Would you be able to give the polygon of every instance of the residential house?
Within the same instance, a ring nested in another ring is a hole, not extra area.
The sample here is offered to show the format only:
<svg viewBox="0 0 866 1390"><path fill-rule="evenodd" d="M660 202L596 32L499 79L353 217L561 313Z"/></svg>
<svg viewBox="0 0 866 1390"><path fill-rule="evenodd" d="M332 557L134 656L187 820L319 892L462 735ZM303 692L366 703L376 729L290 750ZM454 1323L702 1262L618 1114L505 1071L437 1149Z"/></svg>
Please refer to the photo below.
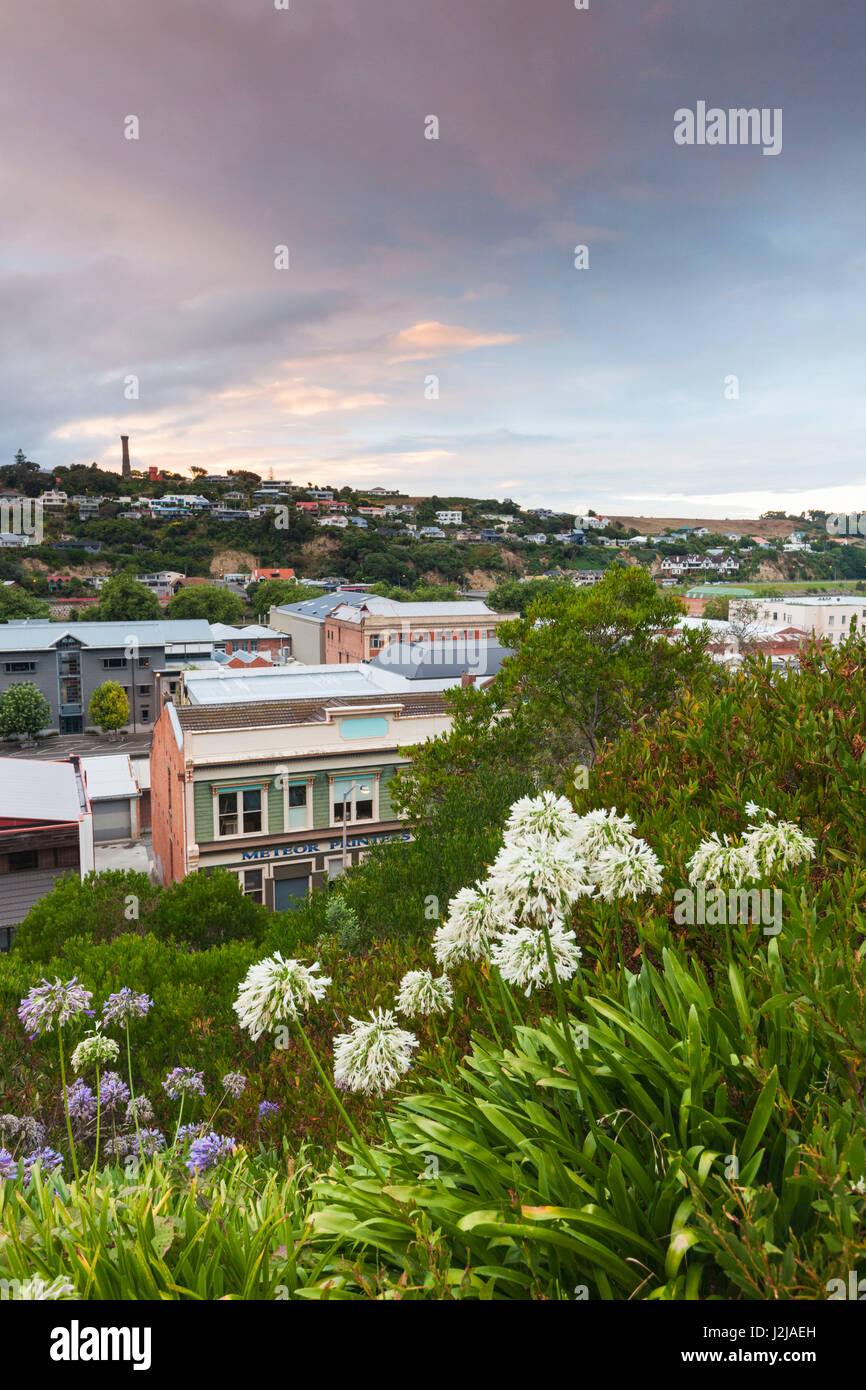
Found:
<svg viewBox="0 0 866 1390"><path fill-rule="evenodd" d="M293 581L296 577L295 569L287 567L283 568L275 567L271 568L261 567L255 567L251 572L249 582L254 583L271 580Z"/></svg>
<svg viewBox="0 0 866 1390"><path fill-rule="evenodd" d="M168 571L163 571L146 574L140 574L136 576L137 581L156 595L160 599L168 599L175 595L182 585L184 577L180 572Z"/></svg>
<svg viewBox="0 0 866 1390"><path fill-rule="evenodd" d="M462 525L463 519L463 514L462 510L440 510L436 512L436 520L440 526L457 526Z"/></svg>

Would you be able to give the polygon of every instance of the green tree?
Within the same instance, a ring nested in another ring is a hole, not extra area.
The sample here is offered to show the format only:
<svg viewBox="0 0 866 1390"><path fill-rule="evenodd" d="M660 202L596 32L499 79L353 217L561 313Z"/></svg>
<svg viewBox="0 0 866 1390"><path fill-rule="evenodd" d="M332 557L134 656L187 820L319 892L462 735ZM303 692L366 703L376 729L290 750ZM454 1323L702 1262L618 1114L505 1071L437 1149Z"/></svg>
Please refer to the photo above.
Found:
<svg viewBox="0 0 866 1390"><path fill-rule="evenodd" d="M43 963L64 953L68 944L83 937L101 943L124 933L147 930L146 922L162 890L151 883L147 873L113 870L99 874L91 873L82 881L76 872L57 880L52 890L35 904L17 928L14 943L14 954L26 960Z"/></svg>
<svg viewBox="0 0 866 1390"><path fill-rule="evenodd" d="M14 586L2 585L0 589L0 621L6 621L10 619L31 618L49 618L50 612L48 604L42 600Z"/></svg>
<svg viewBox="0 0 866 1390"><path fill-rule="evenodd" d="M98 621L137 621L158 620L163 617L163 612L155 595L131 575L124 573L113 577L102 589L99 602L88 616Z"/></svg>
<svg viewBox="0 0 866 1390"><path fill-rule="evenodd" d="M540 578L523 581L516 580L505 580L494 588L488 596L487 604L498 612L514 612L524 615L530 605L540 597L555 592L557 586L562 587L562 581Z"/></svg>
<svg viewBox="0 0 866 1390"><path fill-rule="evenodd" d="M0 698L0 737L8 738L20 734L25 734L34 739L41 730L49 726L51 718L50 705L38 689L31 681L10 686Z"/></svg>
<svg viewBox="0 0 866 1390"><path fill-rule="evenodd" d="M163 891L148 922L148 930L162 940L173 939L198 949L218 946L235 939L260 940L271 920L268 911L243 893L237 875L221 868L208 873L193 873Z"/></svg>
<svg viewBox="0 0 866 1390"><path fill-rule="evenodd" d="M166 612L170 619L199 619L231 625L241 622L244 616L244 605L239 596L228 589L212 585L197 585L181 589L169 603Z"/></svg>
<svg viewBox="0 0 866 1390"><path fill-rule="evenodd" d="M712 670L700 632L687 632L673 642L664 635L682 615L677 599L660 594L648 574L640 567L612 568L600 585L579 589L562 584L530 605L524 617L499 626L498 640L517 651L486 690L454 690L445 697L454 716L450 732L416 749L411 767L396 779L395 796L401 809L416 821L427 820L431 803L442 805L452 794L455 783L472 786L478 794L485 781L501 779L504 773L519 770L542 785L566 786L576 763L589 767L620 731L636 723L647 724L676 701L685 689L695 691L711 682Z"/></svg>
<svg viewBox="0 0 866 1390"><path fill-rule="evenodd" d="M89 705L88 716L91 724L95 724L105 732L118 730L129 722L130 714L130 706L125 690L116 682L108 680L94 690Z"/></svg>

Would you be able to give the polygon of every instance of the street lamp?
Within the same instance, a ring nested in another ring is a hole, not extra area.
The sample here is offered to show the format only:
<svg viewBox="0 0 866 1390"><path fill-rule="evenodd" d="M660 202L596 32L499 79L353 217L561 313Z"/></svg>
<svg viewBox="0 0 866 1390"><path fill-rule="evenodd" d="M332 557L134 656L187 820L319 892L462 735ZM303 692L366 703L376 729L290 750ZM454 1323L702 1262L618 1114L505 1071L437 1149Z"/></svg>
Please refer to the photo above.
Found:
<svg viewBox="0 0 866 1390"><path fill-rule="evenodd" d="M342 795L342 818L343 822L342 843L342 871L345 872L347 865L347 798L351 795L353 807L355 803L357 790L366 795L370 795L372 790L370 786L364 785L359 786L354 780Z"/></svg>

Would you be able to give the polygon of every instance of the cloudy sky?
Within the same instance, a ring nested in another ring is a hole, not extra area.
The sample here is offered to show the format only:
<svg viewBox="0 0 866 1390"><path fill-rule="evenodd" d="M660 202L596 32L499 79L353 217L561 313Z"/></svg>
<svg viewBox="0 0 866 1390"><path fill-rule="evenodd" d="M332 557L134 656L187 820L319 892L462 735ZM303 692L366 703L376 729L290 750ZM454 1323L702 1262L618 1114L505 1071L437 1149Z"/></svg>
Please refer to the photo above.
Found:
<svg viewBox="0 0 866 1390"><path fill-rule="evenodd" d="M0 15L0 462L19 448L45 466L88 461L119 467L119 433L130 433L134 466L250 468L266 476L464 494L649 515L749 516L773 506L866 507L866 216L866 13L861 0L597 0L579 12L571 0L291 0L287 11L266 0L5 0ZM677 146L673 112L697 105L783 109L783 149L775 158L756 146ZM589 268L575 269L575 246L588 246ZM274 265L279 246L289 247L289 269Z"/></svg>

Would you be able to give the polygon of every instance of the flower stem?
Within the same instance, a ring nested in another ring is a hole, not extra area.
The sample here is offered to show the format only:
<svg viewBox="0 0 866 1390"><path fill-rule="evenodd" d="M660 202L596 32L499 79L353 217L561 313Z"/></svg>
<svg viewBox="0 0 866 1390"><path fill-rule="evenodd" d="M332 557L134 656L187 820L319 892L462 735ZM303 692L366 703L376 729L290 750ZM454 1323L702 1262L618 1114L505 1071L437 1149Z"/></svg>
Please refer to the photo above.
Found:
<svg viewBox="0 0 866 1390"><path fill-rule="evenodd" d="M79 1173L68 1105L68 1098L62 1037L62 1025L58 1025L58 1043L64 1108L68 1140L70 1148L72 1164L76 1183L79 1183Z"/></svg>
<svg viewBox="0 0 866 1390"><path fill-rule="evenodd" d="M100 1070L97 1062L96 1069L96 1090L97 1102L96 1125L95 1150L93 1166L94 1182L96 1172L98 1165L100 1138L101 1101Z"/></svg>
<svg viewBox="0 0 866 1390"><path fill-rule="evenodd" d="M185 1092L181 1090L179 1114L176 1128L174 1141L172 1147L171 1153L173 1158L176 1150L184 1107Z"/></svg>
<svg viewBox="0 0 866 1390"><path fill-rule="evenodd" d="M370 1150L343 1106L330 1079L325 1072L317 1055L309 1040L300 1020L296 1020L297 1030L331 1098L355 1139L366 1156L378 1179L384 1186L387 1181Z"/></svg>
<svg viewBox="0 0 866 1390"><path fill-rule="evenodd" d="M555 994L559 1016L572 1068L574 1079L578 1079L578 1063L570 1024L566 1008L562 984L556 971L553 951L546 919L542 919L541 924L545 943L548 965Z"/></svg>
<svg viewBox="0 0 866 1390"><path fill-rule="evenodd" d="M139 1159L143 1156L141 1152L141 1142L139 1121L132 1075L129 1023L127 1018L125 1025L126 1043L130 1096L137 1142L137 1152Z"/></svg>

